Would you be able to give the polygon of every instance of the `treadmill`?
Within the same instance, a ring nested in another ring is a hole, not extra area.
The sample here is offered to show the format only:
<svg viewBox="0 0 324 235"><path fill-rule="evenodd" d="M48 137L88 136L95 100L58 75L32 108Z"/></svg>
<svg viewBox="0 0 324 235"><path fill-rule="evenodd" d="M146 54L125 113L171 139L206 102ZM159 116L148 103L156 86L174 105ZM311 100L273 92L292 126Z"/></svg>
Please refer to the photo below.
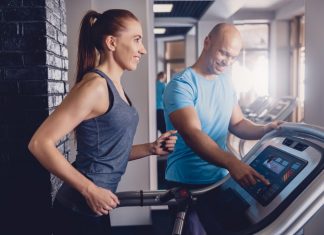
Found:
<svg viewBox="0 0 324 235"><path fill-rule="evenodd" d="M261 96L263 97L259 97L247 107L243 109L242 110L243 114L250 120L255 118L262 113L264 109L265 109L273 102L271 98L268 96Z"/></svg>
<svg viewBox="0 0 324 235"><path fill-rule="evenodd" d="M246 108L242 110L242 111L246 118L258 124L266 124L272 121L277 120L286 120L295 109L296 105L296 98L290 97L283 97L276 99L266 96L262 97L258 97L253 103ZM227 140L227 148L236 156L241 159L251 148L257 141L252 141L240 139L233 135L229 133Z"/></svg>
<svg viewBox="0 0 324 235"><path fill-rule="evenodd" d="M191 190L184 188L174 188L169 190L117 192L120 203L119 207L130 206L178 205L178 212L172 234L180 235L186 213L191 204L201 195L212 189L219 188L222 201L224 216L220 223L226 235L240 235L255 234L264 235L295 234L303 228L307 221L323 207L324 201L324 129L306 124L283 123L278 130L273 130L262 138L247 154L242 160L269 179L272 184L268 187L259 182L255 185L247 188L242 187L228 175L218 182L206 188ZM239 226L233 224L236 220L232 218L240 218Z"/></svg>
<svg viewBox="0 0 324 235"><path fill-rule="evenodd" d="M296 98L288 97L281 97L283 98L276 99L271 102L271 99L269 98L270 101L268 106L265 105L264 107L259 110L259 115L258 115L253 119L251 119L257 123L264 124L276 120L285 120L294 110L296 106Z"/></svg>

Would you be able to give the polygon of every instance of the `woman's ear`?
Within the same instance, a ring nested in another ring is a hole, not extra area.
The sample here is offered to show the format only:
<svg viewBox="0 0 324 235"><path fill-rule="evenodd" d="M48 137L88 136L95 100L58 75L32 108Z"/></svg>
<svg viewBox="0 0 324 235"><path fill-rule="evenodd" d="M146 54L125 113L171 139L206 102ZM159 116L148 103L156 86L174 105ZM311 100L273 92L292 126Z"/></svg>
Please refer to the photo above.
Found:
<svg viewBox="0 0 324 235"><path fill-rule="evenodd" d="M107 36L105 39L105 45L106 45L108 50L111 51L115 51L116 49L116 38L113 36Z"/></svg>

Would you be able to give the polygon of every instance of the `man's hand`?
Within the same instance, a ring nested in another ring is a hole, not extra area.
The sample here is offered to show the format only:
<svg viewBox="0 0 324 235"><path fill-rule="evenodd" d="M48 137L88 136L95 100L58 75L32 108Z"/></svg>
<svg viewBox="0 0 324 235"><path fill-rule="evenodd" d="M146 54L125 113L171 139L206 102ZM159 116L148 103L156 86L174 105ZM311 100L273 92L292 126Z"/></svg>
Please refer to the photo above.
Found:
<svg viewBox="0 0 324 235"><path fill-rule="evenodd" d="M270 183L264 176L260 174L256 171L253 168L237 159L238 158L233 157L229 162L227 168L230 174L241 186L246 187L253 185L257 183L257 181L261 181L264 184L268 186Z"/></svg>
<svg viewBox="0 0 324 235"><path fill-rule="evenodd" d="M284 121L275 120L275 121L269 123L265 125L264 126L264 134L266 134L271 131L275 129L279 129L281 124L285 123L284 122Z"/></svg>

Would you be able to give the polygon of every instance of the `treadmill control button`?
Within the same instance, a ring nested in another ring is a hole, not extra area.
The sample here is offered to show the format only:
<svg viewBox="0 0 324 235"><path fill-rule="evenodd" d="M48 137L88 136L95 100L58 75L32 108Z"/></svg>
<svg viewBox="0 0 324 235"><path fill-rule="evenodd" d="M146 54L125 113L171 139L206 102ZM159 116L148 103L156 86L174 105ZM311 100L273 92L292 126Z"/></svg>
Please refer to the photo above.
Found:
<svg viewBox="0 0 324 235"><path fill-rule="evenodd" d="M294 141L288 138L286 138L285 140L284 138L283 145L290 146L294 143Z"/></svg>
<svg viewBox="0 0 324 235"><path fill-rule="evenodd" d="M287 166L288 164L288 162L287 161L283 161L282 164L282 165Z"/></svg>
<svg viewBox="0 0 324 235"><path fill-rule="evenodd" d="M294 163L291 167L292 169L297 170L299 169L301 165L298 163Z"/></svg>
<svg viewBox="0 0 324 235"><path fill-rule="evenodd" d="M259 188L256 193L260 195L264 193L264 188Z"/></svg>
<svg viewBox="0 0 324 235"><path fill-rule="evenodd" d="M297 143L293 148L299 151L304 151L308 146L308 145L301 143Z"/></svg>

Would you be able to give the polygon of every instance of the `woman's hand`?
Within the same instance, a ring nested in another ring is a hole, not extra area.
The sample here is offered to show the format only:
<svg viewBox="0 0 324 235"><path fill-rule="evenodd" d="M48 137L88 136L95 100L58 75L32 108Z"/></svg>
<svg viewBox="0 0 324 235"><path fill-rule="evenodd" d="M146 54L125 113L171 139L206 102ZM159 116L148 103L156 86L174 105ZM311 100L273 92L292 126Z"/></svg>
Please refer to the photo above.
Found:
<svg viewBox="0 0 324 235"><path fill-rule="evenodd" d="M174 149L177 138L177 136L173 135L177 133L177 131L175 130L171 130L162 134L155 142L151 143L151 149L152 155L166 155L173 151Z"/></svg>
<svg viewBox="0 0 324 235"><path fill-rule="evenodd" d="M88 205L92 210L94 212L98 215L102 215L107 214L116 207L119 203L119 201L116 195L111 192L111 191L104 188L99 187L94 184L91 184L87 189L86 191L82 193L86 200Z"/></svg>

